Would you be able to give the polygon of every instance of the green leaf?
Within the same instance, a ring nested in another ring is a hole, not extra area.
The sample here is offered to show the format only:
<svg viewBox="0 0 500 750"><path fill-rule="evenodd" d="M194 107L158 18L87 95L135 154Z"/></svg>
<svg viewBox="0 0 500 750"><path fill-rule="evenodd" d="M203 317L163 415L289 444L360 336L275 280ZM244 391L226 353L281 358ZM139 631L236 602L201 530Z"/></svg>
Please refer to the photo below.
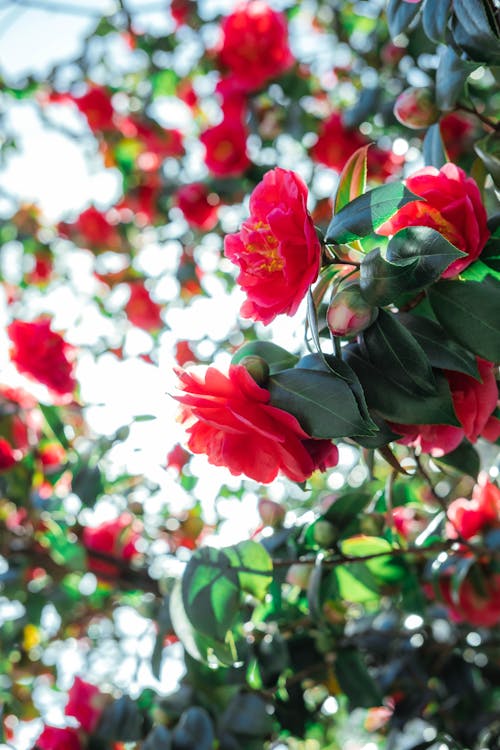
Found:
<svg viewBox="0 0 500 750"><path fill-rule="evenodd" d="M432 366L438 368L452 370L466 374L478 380L480 377L475 356L469 351L448 337L442 327L436 322L423 317L406 313L398 313L397 318L414 337L426 354Z"/></svg>
<svg viewBox="0 0 500 750"><path fill-rule="evenodd" d="M384 258L377 248L363 258L360 270L360 288L363 296L369 304L384 306L392 302L403 293L417 292L437 281L445 269L455 260L466 254L456 248L435 230L428 227L418 226L407 228L397 232L387 245Z"/></svg>
<svg viewBox="0 0 500 750"><path fill-rule="evenodd" d="M437 43L441 41L445 35L449 15L451 8L451 0L426 0L423 4L422 24L425 32L428 38Z"/></svg>
<svg viewBox="0 0 500 750"><path fill-rule="evenodd" d="M361 603L366 603L378 600L380 596L380 589L374 577L370 572L366 564L360 562L347 565L339 565L332 573L335 579L338 594L335 598L346 602Z"/></svg>
<svg viewBox="0 0 500 750"><path fill-rule="evenodd" d="M362 385L368 406L381 414L384 419L403 424L448 424L456 426L460 425L453 408L449 387L446 378L442 375L436 372L435 377L437 388L437 395L425 395L410 391L394 383L388 379L384 369L377 368L364 357L358 345L352 344L344 348L345 358L347 362L355 371Z"/></svg>
<svg viewBox="0 0 500 750"><path fill-rule="evenodd" d="M397 210L408 203L422 199L412 193L401 183L393 182L373 189L356 198L341 209L338 213L333 216L326 233L325 243L343 244L367 236L395 214Z"/></svg>
<svg viewBox="0 0 500 750"><path fill-rule="evenodd" d="M341 495L333 502L325 513L320 517L330 522L341 531L357 517L368 505L372 499L372 493L359 490L354 490Z"/></svg>
<svg viewBox="0 0 500 750"><path fill-rule="evenodd" d="M363 194L366 188L367 162L367 153L369 146L363 146L353 153L344 166L340 175L334 203L334 214L338 213L342 208L357 197Z"/></svg>
<svg viewBox="0 0 500 750"><path fill-rule="evenodd" d="M500 280L500 272L495 270L481 260L477 260L460 273L460 280L482 282L488 275L495 279Z"/></svg>
<svg viewBox="0 0 500 750"><path fill-rule="evenodd" d="M429 298L433 311L446 332L458 342L479 356L494 362L500 361L500 282L487 276L481 283L443 280L429 289Z"/></svg>
<svg viewBox="0 0 500 750"><path fill-rule="evenodd" d="M245 693L241 692L234 696L224 713L220 719L221 726L233 734L249 738L254 737L262 738L268 736L273 730L273 720L266 708L266 703L262 697L253 693Z"/></svg>
<svg viewBox="0 0 500 750"><path fill-rule="evenodd" d="M60 416L60 411L58 407L39 403L39 407L48 425L54 436L67 451L70 447L68 439L66 438L64 424Z"/></svg>
<svg viewBox="0 0 500 750"><path fill-rule="evenodd" d="M492 133L479 140L474 143L474 148L487 170L491 175L496 186L500 188L500 139L497 134Z"/></svg>
<svg viewBox="0 0 500 750"><path fill-rule="evenodd" d="M470 74L479 65L462 60L450 45L443 49L440 59L436 75L436 95L435 99L438 103L441 110L445 112L455 109L456 103L462 93L465 82Z"/></svg>
<svg viewBox="0 0 500 750"><path fill-rule="evenodd" d="M494 65L500 64L500 46L498 28L495 22L493 7L490 18L487 14L485 4L482 0L453 0L452 32L455 42L473 60Z"/></svg>
<svg viewBox="0 0 500 750"><path fill-rule="evenodd" d="M330 438L370 434L372 431L360 413L357 403L346 381L327 372L298 368L294 368L272 376L268 385L271 397L271 404L288 412L295 416L305 431L314 438Z"/></svg>
<svg viewBox="0 0 500 750"><path fill-rule="evenodd" d="M382 694L368 671L366 665L360 652L354 648L343 648L337 652L335 664L335 674L342 690L348 698L350 710L359 707L367 708L382 705Z"/></svg>
<svg viewBox="0 0 500 750"><path fill-rule="evenodd" d="M258 542L251 540L246 540L223 550L229 559L233 568L236 570L241 590L252 595L258 599L263 600L267 592L272 579L273 568L272 559L266 549Z"/></svg>
<svg viewBox="0 0 500 750"><path fill-rule="evenodd" d="M449 160L447 156L442 137L439 123L433 123L427 130L423 143L423 151L424 161L426 166L433 166L439 169Z"/></svg>
<svg viewBox="0 0 500 750"><path fill-rule="evenodd" d="M238 618L240 606L240 587L237 573L231 566L231 562L227 555L221 550L206 547L198 550L194 553L187 565L182 580L182 594L185 611L190 622L197 631L208 637L224 642L227 633L236 622Z"/></svg>
<svg viewBox="0 0 500 750"><path fill-rule="evenodd" d="M97 499L104 491L103 479L99 467L84 463L75 471L72 480L72 490L80 499L85 507L93 507Z"/></svg>
<svg viewBox="0 0 500 750"><path fill-rule="evenodd" d="M372 555L377 555L377 557L364 561L373 576L377 579L384 583L393 583L401 580L405 574L405 568L404 561L399 559L394 559L391 555L393 549L391 544L385 538L363 535L359 535L345 540L339 543L342 554L351 557L366 557ZM389 553L386 555L382 554L385 552Z"/></svg>
<svg viewBox="0 0 500 750"><path fill-rule="evenodd" d="M393 38L406 31L414 19L420 11L420 7L418 3L410 3L405 0L390 0L387 9L387 21L391 37Z"/></svg>
<svg viewBox="0 0 500 750"><path fill-rule="evenodd" d="M192 706L183 712L177 725L173 731L172 743L175 750L204 750L213 750L215 739L215 734L212 720L209 714L204 708L197 706Z"/></svg>
<svg viewBox="0 0 500 750"><path fill-rule="evenodd" d="M380 309L378 318L361 336L361 346L367 353L369 360L377 367L388 373L388 377L397 384L409 389L431 395L436 393L436 385L431 365L425 353L410 332L402 325L394 314Z"/></svg>
<svg viewBox="0 0 500 750"><path fill-rule="evenodd" d="M438 464L444 464L455 469L460 473L464 472L475 479L478 475L480 470L480 458L478 453L470 443L464 440L455 450L439 458L432 458Z"/></svg>
<svg viewBox="0 0 500 750"><path fill-rule="evenodd" d="M142 745L142 750L171 750L172 734L166 726L158 725L149 733Z"/></svg>
<svg viewBox="0 0 500 750"><path fill-rule="evenodd" d="M299 358L283 348L267 341L253 341L245 344L235 352L231 360L232 364L238 364L243 359L248 356L258 356L265 360L269 366L271 375L295 366Z"/></svg>

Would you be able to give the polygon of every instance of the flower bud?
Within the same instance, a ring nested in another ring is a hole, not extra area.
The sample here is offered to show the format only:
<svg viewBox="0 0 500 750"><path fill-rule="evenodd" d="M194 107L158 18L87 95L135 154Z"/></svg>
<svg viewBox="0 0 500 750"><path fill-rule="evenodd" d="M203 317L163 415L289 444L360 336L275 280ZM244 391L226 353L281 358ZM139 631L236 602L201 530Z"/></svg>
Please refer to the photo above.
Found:
<svg viewBox="0 0 500 750"><path fill-rule="evenodd" d="M259 386L265 386L269 377L269 366L263 358L256 355L247 355L238 364L242 365L248 372L254 380Z"/></svg>
<svg viewBox="0 0 500 750"><path fill-rule="evenodd" d="M331 546L337 537L337 533L335 527L329 521L323 520L319 520L314 524L313 531L313 537L315 542L322 547L327 548Z"/></svg>
<svg viewBox="0 0 500 750"><path fill-rule="evenodd" d="M373 307L366 302L361 294L360 288L358 282L353 284L344 286L335 294L329 306L327 313L327 324L332 334L336 336L344 336L351 337L356 335L370 326L376 318L378 313L378 309Z"/></svg>
<svg viewBox="0 0 500 750"><path fill-rule="evenodd" d="M397 98L394 105L394 114L398 121L405 126L412 129L420 129L428 127L437 121L439 116L439 110L434 101L433 95L430 89L410 87L401 93Z"/></svg>
<svg viewBox="0 0 500 750"><path fill-rule="evenodd" d="M258 512L262 521L266 526L277 527L281 526L286 512L284 507L280 504L267 498L260 498L258 504Z"/></svg>
<svg viewBox="0 0 500 750"><path fill-rule="evenodd" d="M299 587L304 590L307 588L311 574L313 569L312 565L296 563L291 565L286 574L286 582Z"/></svg>

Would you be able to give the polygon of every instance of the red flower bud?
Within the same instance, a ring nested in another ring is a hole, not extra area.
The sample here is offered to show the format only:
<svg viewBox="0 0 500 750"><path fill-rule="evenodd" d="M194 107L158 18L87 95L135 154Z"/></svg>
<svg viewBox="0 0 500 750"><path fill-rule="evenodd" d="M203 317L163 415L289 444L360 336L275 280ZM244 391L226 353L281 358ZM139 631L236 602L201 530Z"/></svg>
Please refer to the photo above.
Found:
<svg viewBox="0 0 500 750"><path fill-rule="evenodd" d="M346 336L351 337L356 335L371 325L376 318L378 313L377 309L369 305L363 298L358 283L356 282L343 286L334 296L327 312L327 325L334 336Z"/></svg>
<svg viewBox="0 0 500 750"><path fill-rule="evenodd" d="M401 93L397 98L394 105L394 114L400 123L409 128L413 129L417 129L425 128L436 122L439 116L439 111L435 103L432 92L426 88L418 88L410 87Z"/></svg>

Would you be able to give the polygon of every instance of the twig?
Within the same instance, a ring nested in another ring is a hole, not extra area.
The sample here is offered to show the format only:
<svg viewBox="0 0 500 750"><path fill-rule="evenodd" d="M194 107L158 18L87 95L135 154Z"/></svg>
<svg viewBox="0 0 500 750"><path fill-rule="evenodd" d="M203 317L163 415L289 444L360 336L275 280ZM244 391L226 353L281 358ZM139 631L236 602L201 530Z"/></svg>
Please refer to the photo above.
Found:
<svg viewBox="0 0 500 750"><path fill-rule="evenodd" d="M496 123L492 120L478 111L475 107L469 107L463 104L457 104L457 109L467 112L474 115L479 119L486 125L496 131L500 130L500 122Z"/></svg>

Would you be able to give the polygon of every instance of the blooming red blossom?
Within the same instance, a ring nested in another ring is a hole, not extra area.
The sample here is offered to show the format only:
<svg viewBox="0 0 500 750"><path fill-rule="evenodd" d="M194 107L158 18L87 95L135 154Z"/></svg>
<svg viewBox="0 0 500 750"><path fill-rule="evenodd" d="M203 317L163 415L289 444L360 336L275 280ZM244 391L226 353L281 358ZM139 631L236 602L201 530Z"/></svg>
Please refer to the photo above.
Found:
<svg viewBox="0 0 500 750"><path fill-rule="evenodd" d="M450 577L443 577L439 582L440 592L452 619L457 622L463 622L482 627L492 627L500 623L500 574L481 575L480 587L476 588L468 575L461 585L457 596L453 594Z"/></svg>
<svg viewBox="0 0 500 750"><path fill-rule="evenodd" d="M12 342L11 359L20 372L45 385L51 391L60 396L65 396L73 393L76 383L73 373L74 348L66 342L60 334L51 330L50 320L43 318L32 322L14 321L8 328L8 334Z"/></svg>
<svg viewBox="0 0 500 750"><path fill-rule="evenodd" d="M68 694L69 698L65 708L65 715L75 717L84 731L89 733L93 732L96 727L104 707L105 696L102 695L98 687L87 682L76 676Z"/></svg>
<svg viewBox="0 0 500 750"><path fill-rule="evenodd" d="M269 80L281 74L291 66L294 60L288 44L288 29L285 14L272 10L263 0L253 0L253 2L245 2L240 4L235 11L224 19L221 26L222 40L219 52L219 62L230 71L231 76L243 90L252 91L260 87Z"/></svg>
<svg viewBox="0 0 500 750"><path fill-rule="evenodd" d="M61 223L58 228L62 236L68 237L76 234L80 236L82 240L90 249L99 251L114 250L119 250L121 246L121 239L117 227L109 221L104 213L99 211L95 206L91 206L82 212L73 224Z"/></svg>
<svg viewBox="0 0 500 750"><path fill-rule="evenodd" d="M351 155L357 150L369 142L358 130L345 128L340 113L333 112L328 119L323 122L319 129L317 141L310 151L310 155L313 160L333 169L340 172Z"/></svg>
<svg viewBox="0 0 500 750"><path fill-rule="evenodd" d="M69 95L71 99L85 116L88 122L90 129L95 132L115 129L114 119L114 109L111 100L111 93L102 87L92 84L86 93L80 96L73 96Z"/></svg>
<svg viewBox="0 0 500 750"><path fill-rule="evenodd" d="M175 202L181 210L186 220L190 226L201 230L208 231L214 228L218 220L218 213L220 200L217 194L213 192L209 192L206 186L202 183L194 183L180 187L175 194Z"/></svg>
<svg viewBox="0 0 500 750"><path fill-rule="evenodd" d="M36 741L36 747L40 750L83 750L78 733L74 728L68 727L62 728L46 726Z"/></svg>
<svg viewBox="0 0 500 750"><path fill-rule="evenodd" d="M161 306L153 301L148 291L142 282L138 281L129 284L130 296L128 301L125 307L125 311L130 322L137 327L147 331L152 331L157 330L163 326L163 322L161 316Z"/></svg>
<svg viewBox="0 0 500 750"><path fill-rule="evenodd" d="M167 455L166 466L169 468L174 467L179 474L189 460L190 455L180 444L176 444L172 449Z"/></svg>
<svg viewBox="0 0 500 750"><path fill-rule="evenodd" d="M439 125L442 138L446 151L451 161L456 162L468 149L470 145L470 140L474 130L474 122L467 116L453 112L440 119Z"/></svg>
<svg viewBox="0 0 500 750"><path fill-rule="evenodd" d="M89 558L89 569L98 574L117 575L118 567L111 562L93 558L91 552L96 551L125 562L129 561L138 554L136 544L140 537L137 524L130 513L124 512L118 518L104 522L96 527L84 527L82 535L82 543L90 553Z"/></svg>
<svg viewBox="0 0 500 750"><path fill-rule="evenodd" d="M187 423L189 436L188 447L194 453L206 454L211 464L227 467L233 475L243 474L259 482L267 483L272 481L280 471L291 479L297 481L304 481L317 469L336 465L338 458L337 448L329 440L312 440L302 428L296 418L284 411L271 405L269 391L259 386L242 365L232 365L227 376L210 366L203 376L190 372L179 370L181 394L175 398L181 403L180 422Z"/></svg>
<svg viewBox="0 0 500 750"><path fill-rule="evenodd" d="M38 451L38 455L43 466L46 472L49 472L58 469L66 460L66 452L62 445L54 440L50 442L47 442L39 446Z"/></svg>
<svg viewBox="0 0 500 750"><path fill-rule="evenodd" d="M447 515L449 522L446 528L448 538L455 538L459 535L464 539L469 539L485 529L495 526L500 525L500 489L489 481L487 475L483 473L473 490L472 499L457 498L448 506Z"/></svg>
<svg viewBox="0 0 500 750"><path fill-rule="evenodd" d="M0 472L9 470L16 462L15 452L10 443L4 438L0 436Z"/></svg>
<svg viewBox="0 0 500 750"><path fill-rule="evenodd" d="M246 151L247 133L245 125L239 117L224 117L221 123L205 130L200 136L200 140L205 148L205 164L214 175L226 177L240 175L249 167L251 163Z"/></svg>
<svg viewBox="0 0 500 750"><path fill-rule="evenodd" d="M463 170L452 163L447 163L439 170L433 167L424 167L406 180L406 185L409 190L424 199L407 204L398 210L396 214L376 230L380 235L389 236L409 226L427 226L437 230L451 243L467 255L452 262L442 274L443 278L449 278L457 275L478 258L490 234L487 225L487 217L479 189L475 181L467 176Z"/></svg>
<svg viewBox="0 0 500 750"><path fill-rule="evenodd" d="M419 446L423 452L438 457L450 452L457 448L465 436L472 444L480 437L488 424L492 413L496 408L498 397L498 391L493 363L477 358L478 366L481 382L465 374L452 371L445 371L450 388L453 405L462 427L443 425L408 425L392 424L394 430L403 436L398 442L408 445Z"/></svg>
<svg viewBox="0 0 500 750"><path fill-rule="evenodd" d="M248 296L240 311L243 316L269 324L279 313L294 315L309 287L316 279L319 271L321 248L311 217L307 210L307 189L301 178L292 171L276 168L266 173L250 196L250 218L243 223L240 232L226 236L224 246L226 256L241 268L237 281Z"/></svg>

